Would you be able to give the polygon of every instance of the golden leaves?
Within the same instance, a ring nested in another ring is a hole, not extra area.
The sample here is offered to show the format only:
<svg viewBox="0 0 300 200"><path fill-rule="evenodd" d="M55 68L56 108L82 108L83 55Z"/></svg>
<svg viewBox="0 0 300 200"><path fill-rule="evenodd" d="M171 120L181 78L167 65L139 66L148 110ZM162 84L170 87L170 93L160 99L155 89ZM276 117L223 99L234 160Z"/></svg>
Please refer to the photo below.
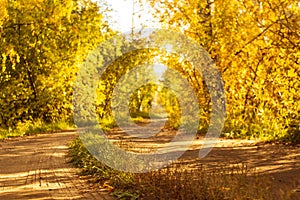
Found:
<svg viewBox="0 0 300 200"><path fill-rule="evenodd" d="M8 13L6 7L7 9L7 4L8 4L7 0L0 0L0 6L1 4L0 9L0 34L1 32L1 27L3 23L6 19L8 17Z"/></svg>
<svg viewBox="0 0 300 200"><path fill-rule="evenodd" d="M160 3L160 10L157 9L157 13L160 13L164 22L169 23L169 26L184 31L187 36L191 37L203 45L209 52L219 68L224 72L223 76L227 90L228 116L236 116L229 120L243 120L237 123L232 124L241 124L245 123L252 124L256 123L268 128L268 120L260 121L258 119L270 119L273 117L276 122L269 126L270 129L274 128L274 124L284 121L278 113L290 117L298 114L300 103L299 90L300 74L300 37L299 33L300 23L300 8L298 0L270 0L257 2L250 0L235 1L227 0L202 1L190 0L180 0L169 3ZM268 112L259 112L257 107L264 110L268 110ZM168 15L161 15L165 13L172 13ZM259 118L254 116L259 114ZM184 25L185 28L179 27Z"/></svg>

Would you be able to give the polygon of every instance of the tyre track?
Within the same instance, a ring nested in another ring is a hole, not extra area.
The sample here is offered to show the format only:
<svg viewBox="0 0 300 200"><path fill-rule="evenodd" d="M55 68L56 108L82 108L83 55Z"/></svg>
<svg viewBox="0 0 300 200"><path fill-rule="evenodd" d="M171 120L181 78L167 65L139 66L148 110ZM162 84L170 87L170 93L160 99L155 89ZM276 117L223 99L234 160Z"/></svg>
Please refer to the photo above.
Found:
<svg viewBox="0 0 300 200"><path fill-rule="evenodd" d="M106 193L100 192L100 188L91 187L87 181L79 178L78 169L71 166L68 162L69 158L67 157L68 149L68 144L78 136L75 132L61 132L63 133L43 134L21 138L7 139L4 141L0 142L0 200L21 199L89 199L110 200L114 199Z"/></svg>

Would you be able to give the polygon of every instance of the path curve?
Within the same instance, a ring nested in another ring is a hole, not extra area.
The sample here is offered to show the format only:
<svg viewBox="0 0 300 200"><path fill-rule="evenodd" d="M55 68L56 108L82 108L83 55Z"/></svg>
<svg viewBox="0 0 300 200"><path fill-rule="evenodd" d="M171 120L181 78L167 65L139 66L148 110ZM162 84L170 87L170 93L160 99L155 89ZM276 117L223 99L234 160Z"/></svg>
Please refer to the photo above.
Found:
<svg viewBox="0 0 300 200"><path fill-rule="evenodd" d="M72 140L76 138L77 134L73 131L56 133L46 134L41 134L33 136L29 136L20 138L6 139L0 142L0 199L6 200L15 199L48 199L61 199L65 200L70 199L90 199L109 200L114 199L107 194L99 191L101 190L88 183L88 180L81 178L78 174L78 169L74 168L68 162L70 158L67 156L68 150L68 146Z"/></svg>

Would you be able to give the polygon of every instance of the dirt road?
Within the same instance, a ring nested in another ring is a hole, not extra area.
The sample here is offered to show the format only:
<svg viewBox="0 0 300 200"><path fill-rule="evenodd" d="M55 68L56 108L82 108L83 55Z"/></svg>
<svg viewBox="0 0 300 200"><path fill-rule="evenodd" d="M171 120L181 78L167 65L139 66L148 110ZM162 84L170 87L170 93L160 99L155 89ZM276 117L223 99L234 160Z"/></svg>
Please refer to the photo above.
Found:
<svg viewBox="0 0 300 200"><path fill-rule="evenodd" d="M68 162L69 158L67 156L69 143L78 135L74 132L62 132L64 133L46 134L10 139L0 142L0 200L23 199L64 199L92 199L109 200L113 199L107 193L101 193L99 188L92 185L86 180L77 175L78 169L73 168ZM180 161L197 167L198 165L217 166L222 164L226 165L244 163L251 168L264 174L268 174L273 177L277 191L291 191L295 190L294 195L295 199L300 199L300 146L286 146L278 144L266 144L255 141L243 140L228 140L222 139L208 156L202 159L197 158L201 140L197 140L193 146L182 157ZM138 143L144 148L152 148L169 140L174 133L167 131L161 133L157 139L152 142L147 140ZM120 132L116 131L110 136L113 138L120 137ZM131 139L130 146L134 143Z"/></svg>
<svg viewBox="0 0 300 200"><path fill-rule="evenodd" d="M76 169L69 164L67 155L68 151L68 144L78 135L74 132L64 132L60 133L43 134L21 138L6 139L5 141L0 142L0 200L23 199L48 199L46 200L55 199L88 199L111 200L112 198L106 194L99 191L99 188L95 189L85 180L77 175L78 169Z"/></svg>

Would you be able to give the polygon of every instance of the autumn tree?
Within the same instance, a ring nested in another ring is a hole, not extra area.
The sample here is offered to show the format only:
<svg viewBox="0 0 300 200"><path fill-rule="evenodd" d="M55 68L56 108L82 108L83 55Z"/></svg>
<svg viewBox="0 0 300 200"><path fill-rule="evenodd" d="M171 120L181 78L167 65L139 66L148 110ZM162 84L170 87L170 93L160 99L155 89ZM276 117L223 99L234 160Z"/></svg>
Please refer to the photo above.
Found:
<svg viewBox="0 0 300 200"><path fill-rule="evenodd" d="M104 39L109 33L108 27L99 13L99 6L87 0L73 0L61 1L51 0L17 1L10 0L1 2L0 33L0 61L1 65L0 72L0 125L5 128L17 126L15 125L26 121L33 121L40 120L46 122L51 122L61 120L69 120L72 115L72 92L74 79L78 69L79 64L83 61L88 51L92 49Z"/></svg>
<svg viewBox="0 0 300 200"><path fill-rule="evenodd" d="M155 16L160 19L165 28L171 28L182 32L187 36L193 38L209 52L222 74L225 83L227 100L227 119L224 132L232 137L240 136L253 137L259 136L278 139L288 136L299 138L299 115L300 107L299 86L300 64L299 59L300 45L299 25L300 15L300 6L298 1L294 0L290 1L272 0L263 1L257 0L237 0L233 1L221 0L208 0L204 1L194 0L176 0L172 1L148 1L156 11Z"/></svg>

